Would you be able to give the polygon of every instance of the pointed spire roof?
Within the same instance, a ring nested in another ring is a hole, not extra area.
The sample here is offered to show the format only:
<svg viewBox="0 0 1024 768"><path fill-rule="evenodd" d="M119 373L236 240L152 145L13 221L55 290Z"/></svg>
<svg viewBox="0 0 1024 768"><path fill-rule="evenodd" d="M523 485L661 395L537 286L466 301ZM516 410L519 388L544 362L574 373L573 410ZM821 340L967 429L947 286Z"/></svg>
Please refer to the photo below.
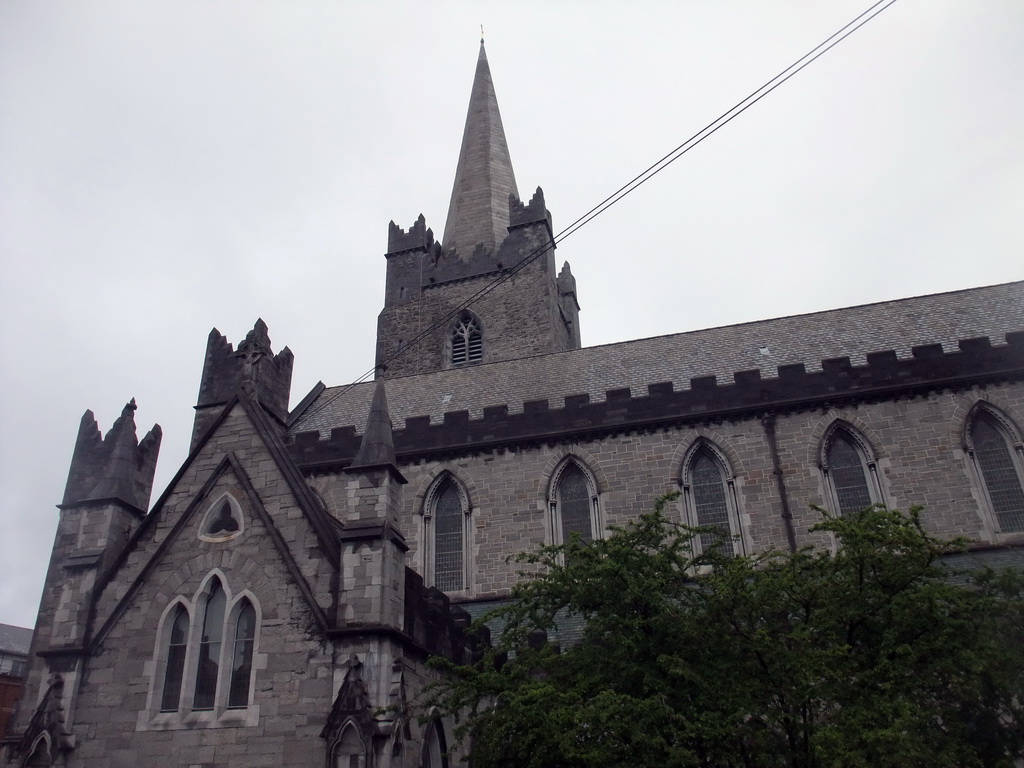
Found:
<svg viewBox="0 0 1024 768"><path fill-rule="evenodd" d="M407 482L398 469L394 446L392 422L390 417L385 390L384 379L377 379L366 426L360 446L349 470L361 470L381 468L388 468L402 483Z"/></svg>
<svg viewBox="0 0 1024 768"><path fill-rule="evenodd" d="M509 194L519 197L484 45L482 39L453 189L443 239L444 250L456 249L462 261L469 260L477 245L482 244L493 253L505 238L509 221Z"/></svg>

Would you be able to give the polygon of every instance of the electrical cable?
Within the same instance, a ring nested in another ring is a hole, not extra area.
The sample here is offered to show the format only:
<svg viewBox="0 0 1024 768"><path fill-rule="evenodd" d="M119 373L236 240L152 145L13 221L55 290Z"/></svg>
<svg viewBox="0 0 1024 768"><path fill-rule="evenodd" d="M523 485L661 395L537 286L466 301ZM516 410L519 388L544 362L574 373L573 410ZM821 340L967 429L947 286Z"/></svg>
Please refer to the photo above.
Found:
<svg viewBox="0 0 1024 768"><path fill-rule="evenodd" d="M533 262L652 178L766 96L894 4L898 0L879 0L868 8L692 136L635 176L556 234L551 241L536 249L462 302L459 306L445 314L412 338L398 350L384 358L351 383L342 387L316 409L321 410L350 389L368 379L380 367L388 364L443 326Z"/></svg>

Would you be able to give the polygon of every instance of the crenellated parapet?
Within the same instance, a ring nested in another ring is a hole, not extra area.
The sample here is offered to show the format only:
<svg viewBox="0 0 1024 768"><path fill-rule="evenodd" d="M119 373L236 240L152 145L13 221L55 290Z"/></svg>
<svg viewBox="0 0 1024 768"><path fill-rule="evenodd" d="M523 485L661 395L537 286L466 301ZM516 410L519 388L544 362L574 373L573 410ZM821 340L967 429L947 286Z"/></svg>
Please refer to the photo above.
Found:
<svg viewBox="0 0 1024 768"><path fill-rule="evenodd" d="M419 574L410 568L405 568L405 598L404 633L432 655L439 656L458 664L466 664L474 662L490 641L489 633L485 627L481 634L471 635L468 631L471 621L470 615L462 608L451 603L447 595L435 587L427 587Z"/></svg>
<svg viewBox="0 0 1024 768"><path fill-rule="evenodd" d="M956 351L945 352L941 344L914 346L910 358L900 359L894 350L867 353L865 365L853 366L848 356L821 360L821 370L808 371L803 363L782 365L767 374L758 369L734 372L731 382L719 381L716 376L693 377L683 389L672 382L651 382L642 394L627 388L607 389L603 401L591 402L591 394L567 394L559 405L543 400L525 401L517 413L507 404L485 407L481 417L471 419L468 411L446 412L439 423L426 416L405 418L404 427L393 432L395 453L401 463L423 456L502 446L564 440L678 424L712 421L868 401L878 398L910 397L944 389L1024 379L1024 332L1006 333L1006 343L993 345L987 337L960 340ZM297 463L308 469L348 464L355 455L360 443L354 427L336 427L325 440L316 432L297 434L290 448Z"/></svg>
<svg viewBox="0 0 1024 768"><path fill-rule="evenodd" d="M421 213L415 223L406 231L396 224L393 220L389 223L387 257L410 251L418 250L429 251L435 246L433 230L426 226L425 218Z"/></svg>
<svg viewBox="0 0 1024 768"><path fill-rule="evenodd" d="M120 501L142 514L148 509L162 433L160 425L155 425L140 443L137 438L134 414L137 407L134 398L124 408L104 438L92 411L87 409L81 420L63 499L62 507L89 501Z"/></svg>
<svg viewBox="0 0 1024 768"><path fill-rule="evenodd" d="M209 336L197 404L192 443L193 448L225 404L241 389L253 396L269 413L283 423L287 417L290 388L294 357L288 346L275 355L272 351L267 325L259 318L237 350L216 328L212 329Z"/></svg>
<svg viewBox="0 0 1024 768"><path fill-rule="evenodd" d="M509 230L532 224L542 223L546 225L550 236L553 232L551 213L546 208L543 190L538 186L532 198L525 204L514 195L509 196Z"/></svg>

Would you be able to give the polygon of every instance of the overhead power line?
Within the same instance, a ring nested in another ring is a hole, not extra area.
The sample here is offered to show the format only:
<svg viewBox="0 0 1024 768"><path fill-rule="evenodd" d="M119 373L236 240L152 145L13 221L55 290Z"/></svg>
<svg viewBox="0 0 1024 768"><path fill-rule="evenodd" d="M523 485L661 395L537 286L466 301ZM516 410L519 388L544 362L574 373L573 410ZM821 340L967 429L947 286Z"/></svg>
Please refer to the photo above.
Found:
<svg viewBox="0 0 1024 768"><path fill-rule="evenodd" d="M897 0L879 0L725 112L620 187L553 236L552 241L538 248L473 294L457 307L444 315L414 336L398 350L384 358L354 381L343 387L319 407L324 407L352 387L369 379L379 366L385 366L431 335L439 328L444 327L474 303L494 290L552 248L566 239L645 183L837 45L897 2Z"/></svg>

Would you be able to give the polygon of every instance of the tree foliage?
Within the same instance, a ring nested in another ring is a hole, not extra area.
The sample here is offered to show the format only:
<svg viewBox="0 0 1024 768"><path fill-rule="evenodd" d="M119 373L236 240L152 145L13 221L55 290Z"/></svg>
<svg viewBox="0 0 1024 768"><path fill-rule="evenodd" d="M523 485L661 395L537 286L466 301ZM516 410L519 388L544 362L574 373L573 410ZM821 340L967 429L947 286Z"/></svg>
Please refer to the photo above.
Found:
<svg viewBox="0 0 1024 768"><path fill-rule="evenodd" d="M457 719L459 736L471 738L474 767L561 768L624 766L775 767L1008 766L1023 750L1024 604L1016 575L984 573L970 583L943 566L940 558L963 545L930 537L921 526L917 509L904 513L875 507L850 518L824 517L817 529L834 535L835 550L731 557L715 549L694 555L695 530L670 523L662 513L663 498L656 511L596 542L576 541L520 558L540 568L514 590L514 601L489 621L505 627L480 663L469 666L446 665L445 683L433 690L430 703ZM562 648L539 638L582 621L582 640Z"/></svg>

